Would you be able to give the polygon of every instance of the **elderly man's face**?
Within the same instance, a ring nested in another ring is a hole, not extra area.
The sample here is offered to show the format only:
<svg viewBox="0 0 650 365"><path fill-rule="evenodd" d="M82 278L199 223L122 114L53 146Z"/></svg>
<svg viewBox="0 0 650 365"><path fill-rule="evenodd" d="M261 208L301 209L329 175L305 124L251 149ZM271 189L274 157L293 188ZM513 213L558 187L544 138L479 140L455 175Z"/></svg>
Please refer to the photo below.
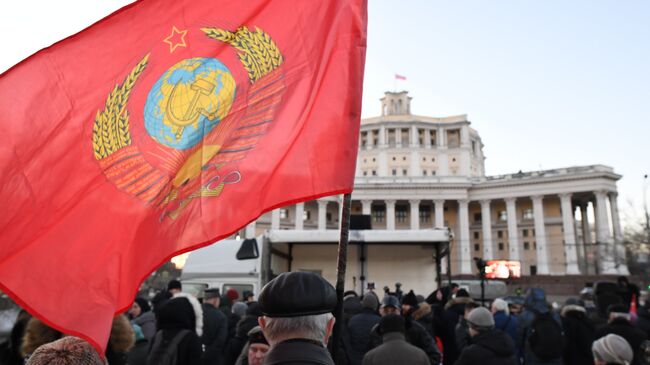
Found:
<svg viewBox="0 0 650 365"><path fill-rule="evenodd" d="M260 343L253 343L255 344L250 344L248 352L248 364L253 365L262 365L267 353L269 349L269 345L264 344Z"/></svg>

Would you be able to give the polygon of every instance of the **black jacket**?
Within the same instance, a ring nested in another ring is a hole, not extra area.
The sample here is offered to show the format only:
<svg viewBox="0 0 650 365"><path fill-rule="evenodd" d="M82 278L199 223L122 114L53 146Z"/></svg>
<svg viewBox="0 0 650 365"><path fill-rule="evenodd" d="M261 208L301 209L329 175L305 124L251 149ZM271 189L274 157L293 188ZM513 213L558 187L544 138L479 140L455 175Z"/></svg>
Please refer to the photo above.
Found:
<svg viewBox="0 0 650 365"><path fill-rule="evenodd" d="M349 360L351 365L359 365L362 363L363 357L368 350L370 341L371 332L374 326L378 324L381 318L376 312L370 309L364 308L360 313L352 317L348 323L347 330L348 335L347 337L348 343L347 347Z"/></svg>
<svg viewBox="0 0 650 365"><path fill-rule="evenodd" d="M452 299L446 304L442 313L442 328L436 329L436 334L440 337L443 344L443 348L444 352L443 357L445 365L450 365L454 363L460 354L457 347L455 331L459 318L463 317L466 303L473 301L472 299L467 297L459 297Z"/></svg>
<svg viewBox="0 0 650 365"><path fill-rule="evenodd" d="M185 365L197 365L201 364L202 354L202 346L200 338L196 335L196 316L193 306L187 298L179 297L170 300L160 307L156 315L158 330L157 334L162 333L163 340L166 342L170 341L180 332L184 330L190 330L189 334L185 335L178 346L177 355L177 363ZM150 353L154 350L151 348Z"/></svg>
<svg viewBox="0 0 650 365"><path fill-rule="evenodd" d="M277 344L269 350L264 361L264 365L335 365L329 353L325 347L316 343L315 341L299 339L292 339Z"/></svg>
<svg viewBox="0 0 650 365"><path fill-rule="evenodd" d="M499 330L492 330L475 336L471 340L471 344L464 349L455 363L455 365L472 365L476 364L485 365L517 365L518 361L515 355L515 350L514 343L508 335Z"/></svg>
<svg viewBox="0 0 650 365"><path fill-rule="evenodd" d="M248 340L248 332L258 325L258 317L255 315L251 315L247 314L239 321L236 327L235 336L229 339L225 353L225 365L234 365L239 357L241 352Z"/></svg>
<svg viewBox="0 0 650 365"><path fill-rule="evenodd" d="M228 320L223 313L211 304L204 303L202 306L203 310L203 334L201 339L205 349L203 356L203 364L208 365L222 365L224 362L224 355L228 333Z"/></svg>
<svg viewBox="0 0 650 365"><path fill-rule="evenodd" d="M141 339L136 342L133 348L128 352L126 360L126 365L146 365L146 363L149 347L149 343L147 339Z"/></svg>
<svg viewBox="0 0 650 365"><path fill-rule="evenodd" d="M405 325L406 329L405 334L406 341L412 345L422 349L428 356L432 365L436 365L440 363L441 355L439 350L435 341L428 333L425 328L416 321L407 316ZM380 325L375 325L372 330L370 340L370 345L369 350L374 348L382 344L382 333L380 333Z"/></svg>
<svg viewBox="0 0 650 365"><path fill-rule="evenodd" d="M594 361L591 349L592 344L595 339L595 328L584 312L580 310L563 310L562 322L565 336L565 343L564 360L565 364L578 365L593 365Z"/></svg>
<svg viewBox="0 0 650 365"><path fill-rule="evenodd" d="M616 318L608 324L596 331L596 340L610 334L616 334L624 338L631 346L634 353L634 358L631 365L636 365L640 364L641 350L641 344L648 339L647 334L635 327L628 321L621 318Z"/></svg>

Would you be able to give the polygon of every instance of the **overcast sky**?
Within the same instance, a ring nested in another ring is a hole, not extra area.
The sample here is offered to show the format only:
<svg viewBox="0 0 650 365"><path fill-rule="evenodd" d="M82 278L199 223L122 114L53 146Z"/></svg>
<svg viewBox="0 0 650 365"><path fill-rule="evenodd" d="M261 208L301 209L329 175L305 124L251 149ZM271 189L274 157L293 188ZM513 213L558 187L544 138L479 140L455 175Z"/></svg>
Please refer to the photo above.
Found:
<svg viewBox="0 0 650 365"><path fill-rule="evenodd" d="M394 73L405 75L407 80L398 82L396 88L410 91L413 114L433 116L467 114L485 144L486 170L489 175L581 165L606 164L625 177L619 182L619 201L624 221L641 217L643 175L650 171L650 0L567 0L523 1L507 0L417 1L369 0L369 37L364 92L363 117L376 116L380 111L379 100L383 92L394 88ZM3 3L0 13L0 73L36 51L80 30L130 2L126 0L35 0Z"/></svg>

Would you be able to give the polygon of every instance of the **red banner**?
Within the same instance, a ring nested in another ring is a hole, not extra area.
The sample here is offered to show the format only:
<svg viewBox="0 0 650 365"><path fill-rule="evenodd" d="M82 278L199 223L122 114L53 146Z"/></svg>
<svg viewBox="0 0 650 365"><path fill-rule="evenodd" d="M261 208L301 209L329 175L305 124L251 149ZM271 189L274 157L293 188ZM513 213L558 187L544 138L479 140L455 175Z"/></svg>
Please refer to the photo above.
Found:
<svg viewBox="0 0 650 365"><path fill-rule="evenodd" d="M357 149L366 43L366 1L362 0L306 1L285 0L236 2L221 0L144 0L124 8L83 31L33 55L0 76L0 200L4 204L0 217L0 287L30 312L57 329L86 338L98 348L105 349L113 316L129 307L142 280L157 266L174 256L228 236L267 211L287 204L352 191Z"/></svg>

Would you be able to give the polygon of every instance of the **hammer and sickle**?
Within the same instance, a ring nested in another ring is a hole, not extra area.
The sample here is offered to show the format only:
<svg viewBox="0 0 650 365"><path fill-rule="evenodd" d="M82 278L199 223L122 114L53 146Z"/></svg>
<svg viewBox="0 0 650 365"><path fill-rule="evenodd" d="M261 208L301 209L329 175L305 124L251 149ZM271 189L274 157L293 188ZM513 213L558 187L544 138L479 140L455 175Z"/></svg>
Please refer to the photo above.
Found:
<svg viewBox="0 0 650 365"><path fill-rule="evenodd" d="M172 105L179 82L176 83L172 89L167 103L166 110L168 116L171 121L176 127L175 136L177 140L181 139L185 127L195 123L201 115L205 116L210 120L214 119L216 112L210 112L197 105L201 97L210 95L215 90L215 85L212 83L204 79L198 79L189 87L193 92L192 98L187 108L180 118L174 112Z"/></svg>

